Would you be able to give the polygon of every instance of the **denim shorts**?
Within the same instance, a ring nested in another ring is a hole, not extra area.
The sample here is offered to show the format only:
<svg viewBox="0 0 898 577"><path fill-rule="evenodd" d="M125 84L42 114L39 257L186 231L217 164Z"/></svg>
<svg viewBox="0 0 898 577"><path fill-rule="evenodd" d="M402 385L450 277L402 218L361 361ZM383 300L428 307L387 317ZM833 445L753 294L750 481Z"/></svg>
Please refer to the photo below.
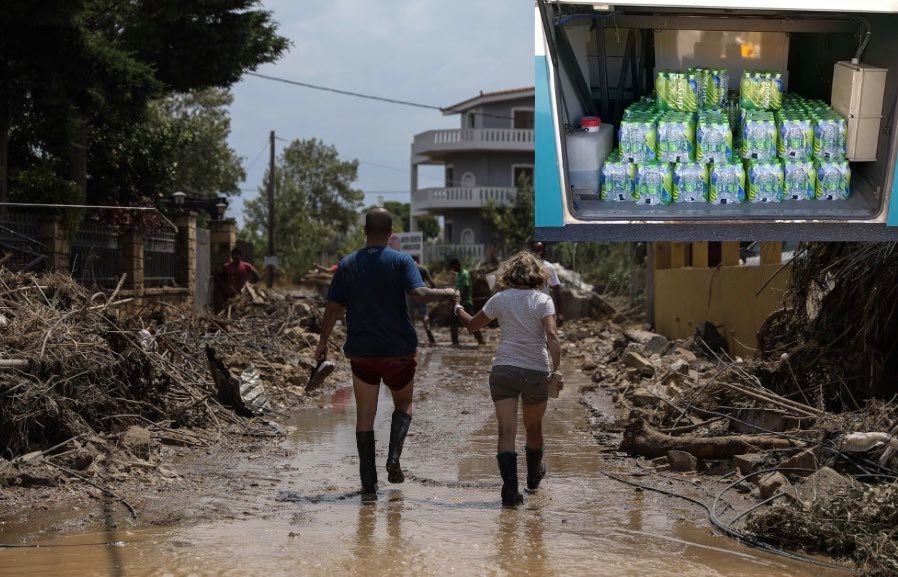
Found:
<svg viewBox="0 0 898 577"><path fill-rule="evenodd" d="M489 379L491 397L494 402L501 400L522 398L524 404L538 404L546 401L549 396L549 383L552 372L529 369L507 365L492 366Z"/></svg>

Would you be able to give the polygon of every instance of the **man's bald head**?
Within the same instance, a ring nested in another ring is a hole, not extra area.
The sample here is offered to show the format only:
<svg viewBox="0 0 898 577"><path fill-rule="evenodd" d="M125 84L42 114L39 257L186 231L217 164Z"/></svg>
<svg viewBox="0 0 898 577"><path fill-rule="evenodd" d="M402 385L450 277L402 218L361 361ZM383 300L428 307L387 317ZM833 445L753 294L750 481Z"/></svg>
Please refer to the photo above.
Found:
<svg viewBox="0 0 898 577"><path fill-rule="evenodd" d="M369 241L376 239L379 240L388 238L392 232L393 220L392 214L384 208L380 207L376 207L368 210L365 217L365 231Z"/></svg>

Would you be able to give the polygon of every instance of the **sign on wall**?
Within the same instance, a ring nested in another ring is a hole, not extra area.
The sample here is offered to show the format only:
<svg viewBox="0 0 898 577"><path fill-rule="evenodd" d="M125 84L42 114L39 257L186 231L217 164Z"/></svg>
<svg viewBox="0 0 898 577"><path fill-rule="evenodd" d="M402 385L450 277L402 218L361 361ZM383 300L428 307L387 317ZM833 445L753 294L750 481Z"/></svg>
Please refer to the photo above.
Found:
<svg viewBox="0 0 898 577"><path fill-rule="evenodd" d="M423 261L423 243L424 241L422 232L406 232L402 233L395 233L394 235L395 239L399 246L399 250L414 256L415 255L418 257L419 261Z"/></svg>

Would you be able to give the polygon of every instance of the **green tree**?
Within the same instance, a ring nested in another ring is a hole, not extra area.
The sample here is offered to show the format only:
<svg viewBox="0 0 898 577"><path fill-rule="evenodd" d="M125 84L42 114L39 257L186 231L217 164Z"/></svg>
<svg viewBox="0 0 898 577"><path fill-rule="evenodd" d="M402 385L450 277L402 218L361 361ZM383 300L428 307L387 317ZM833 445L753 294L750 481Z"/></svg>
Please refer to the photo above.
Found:
<svg viewBox="0 0 898 577"><path fill-rule="evenodd" d="M417 222L418 229L423 233L423 237L425 241L437 238L440 233L440 228L439 223L436 217L430 215L418 217Z"/></svg>
<svg viewBox="0 0 898 577"><path fill-rule="evenodd" d="M535 224L534 197L532 183L526 175L522 175L517 188L517 193L513 202L504 206L498 206L491 201L483 208L483 216L491 225L494 232L494 242L501 251L506 254L519 250L534 238Z"/></svg>
<svg viewBox="0 0 898 577"><path fill-rule="evenodd" d="M128 131L109 126L100 118L92 125L90 158L92 199L108 203L131 200L146 203L151 202L156 195L167 195L176 190L182 190L196 196L226 194L239 194L239 184L245 177L241 159L229 145L230 119L228 108L233 98L227 89L207 89L185 94L174 94L150 103L145 118L132 124Z"/></svg>
<svg viewBox="0 0 898 577"><path fill-rule="evenodd" d="M352 183L357 179L358 162L342 160L335 147L327 145L316 139L293 140L280 154L275 167L276 194L275 199L275 240L281 267L294 279L303 275L316 260L321 252L338 250L346 235L358 225L358 209L362 206L363 192L352 187ZM255 244L260 254L264 254L267 244L267 224L268 220L267 183L271 175L266 173L259 196L245 204L245 224L241 236Z"/></svg>
<svg viewBox="0 0 898 577"><path fill-rule="evenodd" d="M131 162L129 144L152 114L147 105L153 100L171 94L232 85L246 71L277 59L289 46L286 39L278 35L270 12L260 9L256 0L46 0L36 10L34 0L7 0L0 11L0 124L0 198L5 194L6 176L38 164L52 167L59 177L71 177L84 189L88 170L93 177L87 191L92 200L111 199L126 203L172 192L160 188L169 157L154 154L171 143L163 139L138 150L137 162Z"/></svg>
<svg viewBox="0 0 898 577"><path fill-rule="evenodd" d="M242 160L228 144L230 132L230 116L228 108L234 100L229 90L220 88L212 88L189 93L173 95L154 105L154 116L158 117L160 122L170 121L180 143L174 169L174 188L199 195L239 194L239 187L245 176Z"/></svg>
<svg viewBox="0 0 898 577"><path fill-rule="evenodd" d="M406 203L398 201L385 201L382 206L389 211L393 216L393 223L394 231L399 232L405 232L409 231L410 223L410 203Z"/></svg>

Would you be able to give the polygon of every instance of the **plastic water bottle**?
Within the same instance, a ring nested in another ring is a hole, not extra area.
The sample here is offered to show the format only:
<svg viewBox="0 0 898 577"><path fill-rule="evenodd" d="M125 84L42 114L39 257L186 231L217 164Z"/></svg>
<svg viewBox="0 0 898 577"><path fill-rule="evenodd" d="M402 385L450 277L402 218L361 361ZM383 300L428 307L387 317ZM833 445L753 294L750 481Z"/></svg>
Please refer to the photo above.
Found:
<svg viewBox="0 0 898 577"><path fill-rule="evenodd" d="M602 123L599 117L582 117L580 121L580 130L567 136L567 143L568 163L571 188L576 191L586 193L598 194L601 180L600 175L605 160L612 150L614 130L612 125Z"/></svg>

